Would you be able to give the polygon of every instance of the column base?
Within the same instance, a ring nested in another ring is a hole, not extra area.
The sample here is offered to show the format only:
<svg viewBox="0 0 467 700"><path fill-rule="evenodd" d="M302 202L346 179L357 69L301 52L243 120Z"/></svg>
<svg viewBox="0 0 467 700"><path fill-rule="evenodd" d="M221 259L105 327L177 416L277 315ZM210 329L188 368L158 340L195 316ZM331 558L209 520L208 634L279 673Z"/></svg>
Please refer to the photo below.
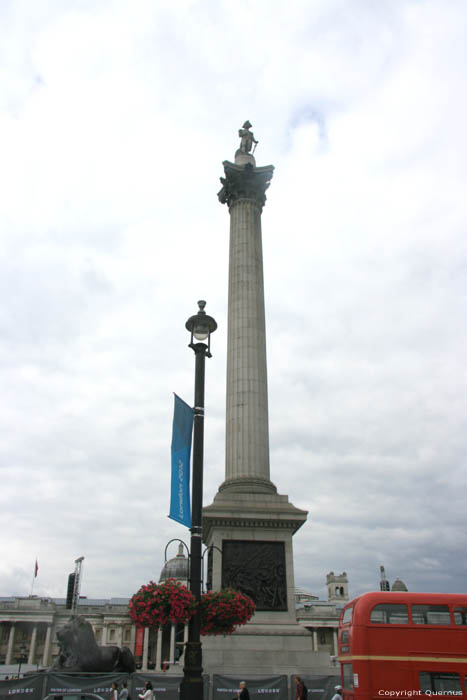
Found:
<svg viewBox="0 0 467 700"><path fill-rule="evenodd" d="M225 480L219 487L219 492L226 491L233 493L249 493L247 494L256 493L260 494L262 493L266 494L277 493L277 488L270 480L252 477L242 477L244 478L229 479Z"/></svg>

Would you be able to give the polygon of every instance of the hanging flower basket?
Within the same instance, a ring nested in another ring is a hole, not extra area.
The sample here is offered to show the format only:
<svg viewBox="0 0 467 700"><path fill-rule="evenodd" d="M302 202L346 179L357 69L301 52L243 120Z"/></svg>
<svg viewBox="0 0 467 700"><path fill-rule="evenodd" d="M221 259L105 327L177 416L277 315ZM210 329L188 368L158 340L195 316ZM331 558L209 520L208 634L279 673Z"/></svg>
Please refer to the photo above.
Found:
<svg viewBox="0 0 467 700"><path fill-rule="evenodd" d="M129 604L129 612L131 620L138 626L156 629L168 623L187 623L194 613L196 608L196 601L194 595L182 584L173 579L169 579L160 585L152 581L142 587L132 597Z"/></svg>
<svg viewBox="0 0 467 700"><path fill-rule="evenodd" d="M232 589L224 589L217 592L212 591L203 595L201 599L201 635L228 635L235 631L236 627L246 624L252 617L256 609L254 601L248 596Z"/></svg>

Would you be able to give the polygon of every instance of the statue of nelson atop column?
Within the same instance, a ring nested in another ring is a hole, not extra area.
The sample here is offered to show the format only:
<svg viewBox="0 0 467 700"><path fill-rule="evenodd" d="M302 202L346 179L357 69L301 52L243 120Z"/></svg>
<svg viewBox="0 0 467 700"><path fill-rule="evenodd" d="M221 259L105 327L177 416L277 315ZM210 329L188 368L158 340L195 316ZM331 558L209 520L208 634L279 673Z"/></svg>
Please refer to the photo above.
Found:
<svg viewBox="0 0 467 700"><path fill-rule="evenodd" d="M242 166L249 164L255 167L255 159L253 154L258 142L255 138L253 133L251 130L252 125L248 120L244 122L243 127L239 129L238 134L241 140L239 149L235 152L235 163Z"/></svg>
<svg viewBox="0 0 467 700"><path fill-rule="evenodd" d="M252 125L247 119L238 133L241 140L240 148L239 150L243 153L250 153L252 149L254 142L255 146L259 143L254 137L254 133L250 131Z"/></svg>

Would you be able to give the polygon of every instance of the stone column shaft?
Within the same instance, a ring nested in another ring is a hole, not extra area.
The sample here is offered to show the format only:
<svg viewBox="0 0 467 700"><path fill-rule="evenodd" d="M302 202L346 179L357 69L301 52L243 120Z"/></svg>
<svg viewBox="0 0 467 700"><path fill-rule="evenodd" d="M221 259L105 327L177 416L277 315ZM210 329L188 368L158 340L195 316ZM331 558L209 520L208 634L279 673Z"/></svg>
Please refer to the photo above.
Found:
<svg viewBox="0 0 467 700"><path fill-rule="evenodd" d="M12 661L12 657L14 645L15 633L15 623L12 623L10 628L10 632L8 642L7 652L5 662L6 665L10 665Z"/></svg>
<svg viewBox="0 0 467 700"><path fill-rule="evenodd" d="M49 664L49 659L51 639L52 625L48 624L47 626L45 643L43 655L42 664L44 666L48 666Z"/></svg>
<svg viewBox="0 0 467 700"><path fill-rule="evenodd" d="M37 625L34 625L32 632L32 633L29 652L28 659L28 664L34 664L36 647L37 631Z"/></svg>
<svg viewBox="0 0 467 700"><path fill-rule="evenodd" d="M318 651L318 637L317 630L315 627L313 630L313 649L314 651Z"/></svg>
<svg viewBox="0 0 467 700"><path fill-rule="evenodd" d="M266 344L261 214L265 199L265 192L272 177L273 167L256 168L251 164L240 166L225 161L224 166L226 178L222 180L224 186L219 195L220 201L229 205L230 217L229 283L227 369L226 430L226 456L225 481L219 490L228 489L247 492L276 492L275 487L270 480Z"/></svg>
<svg viewBox="0 0 467 700"><path fill-rule="evenodd" d="M269 443L264 291L260 211L259 206L252 200L240 199L231 206L229 293L228 354L227 361L226 452L226 480L250 478L269 481Z"/></svg>
<svg viewBox="0 0 467 700"><path fill-rule="evenodd" d="M145 627L144 630L143 646L142 667L141 671L148 671L148 662L149 640L149 628Z"/></svg>
<svg viewBox="0 0 467 700"><path fill-rule="evenodd" d="M162 636L163 634L162 627L159 627L157 633L157 638L156 661L156 670L161 672L162 668Z"/></svg>
<svg viewBox="0 0 467 700"><path fill-rule="evenodd" d="M169 662L172 666L173 665L175 661L175 641L176 625L172 623L170 631L170 641Z"/></svg>

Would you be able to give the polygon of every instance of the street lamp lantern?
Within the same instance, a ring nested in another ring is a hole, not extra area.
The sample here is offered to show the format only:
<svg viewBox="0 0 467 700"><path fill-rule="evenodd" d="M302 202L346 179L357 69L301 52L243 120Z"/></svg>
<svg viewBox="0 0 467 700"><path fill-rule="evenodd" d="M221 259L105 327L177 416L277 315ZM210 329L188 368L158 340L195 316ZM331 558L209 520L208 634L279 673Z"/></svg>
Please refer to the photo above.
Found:
<svg viewBox="0 0 467 700"><path fill-rule="evenodd" d="M192 475L191 531L190 548L190 589L198 604L195 614L189 621L188 636L184 654L184 676L180 686L180 700L203 700L203 692L202 663L200 602L201 598L202 562L202 518L203 484L204 434L204 398L205 376L205 357L211 357L210 348L210 336L217 328L217 322L204 311L206 301L198 301L199 310L197 314L190 317L185 325L191 336L189 347L193 349L195 356L195 376L193 446Z"/></svg>
<svg viewBox="0 0 467 700"><path fill-rule="evenodd" d="M190 317L185 324L187 329L191 334L191 340L189 346L194 350L194 345L193 341L194 337L198 341L203 341L207 339L208 343L205 353L206 357L211 357L210 350L210 339L211 333L217 329L217 322L203 310L207 303L203 300L198 301L199 310L197 314Z"/></svg>

